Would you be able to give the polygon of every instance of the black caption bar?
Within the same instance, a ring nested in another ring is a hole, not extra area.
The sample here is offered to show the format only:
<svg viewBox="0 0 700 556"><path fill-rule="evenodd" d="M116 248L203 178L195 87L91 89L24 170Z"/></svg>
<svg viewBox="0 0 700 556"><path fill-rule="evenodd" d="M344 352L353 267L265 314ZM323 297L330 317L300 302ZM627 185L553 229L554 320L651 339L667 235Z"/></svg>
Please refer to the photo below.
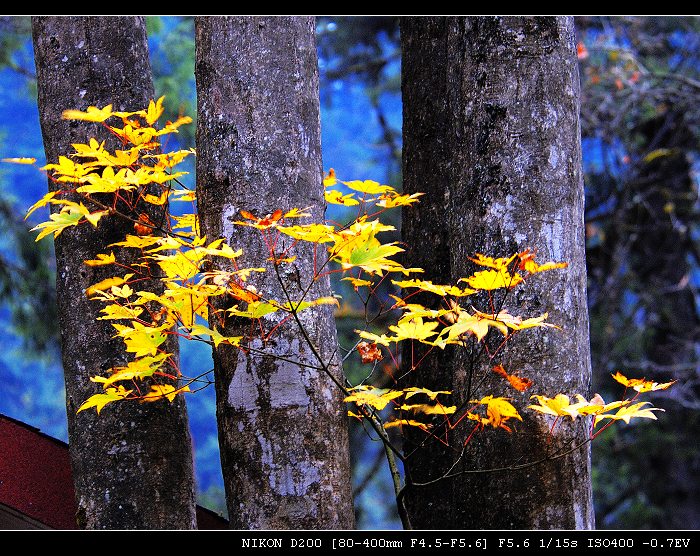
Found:
<svg viewBox="0 0 700 556"><path fill-rule="evenodd" d="M187 542L225 542L227 550L251 554L264 550L281 550L298 554L312 554L331 551L346 553L360 553L373 550L382 550L386 553L402 554L407 551L414 553L484 554L488 553L515 554L525 551L568 554L583 552L591 554L615 551L619 554L659 553L677 553L696 552L700 545L699 531L424 531L233 531L1 531L0 536L6 542L19 541L26 550L34 543L58 542L79 543L83 554L93 546L96 550L114 543L125 548L145 543L157 543L159 549L174 547L183 548Z"/></svg>

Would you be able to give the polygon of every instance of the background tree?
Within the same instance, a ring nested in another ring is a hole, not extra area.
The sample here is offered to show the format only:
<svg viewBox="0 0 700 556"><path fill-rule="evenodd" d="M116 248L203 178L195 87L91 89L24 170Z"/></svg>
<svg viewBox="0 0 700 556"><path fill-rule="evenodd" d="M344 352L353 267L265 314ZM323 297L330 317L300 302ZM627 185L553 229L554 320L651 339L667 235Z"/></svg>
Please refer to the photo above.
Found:
<svg viewBox="0 0 700 556"><path fill-rule="evenodd" d="M426 269L425 278L445 284L469 273L469 257L479 252L502 256L533 247L541 260L569 261L568 270L532 280L527 294L504 300L513 314L548 310L549 321L564 327L510 340L501 357L507 368L521 371L549 396L559 392L587 394L590 376L583 225L583 194L579 124L579 85L572 18L488 18L404 18L401 23L404 118L404 191L427 191L419 211L405 211L402 230L411 264ZM407 435L408 451L416 450L407 463L408 482L423 483L449 470L466 474L406 492L413 525L420 528L587 528L593 525L588 445L571 451L567 456L524 469L489 475L468 472L543 459L575 447L588 437L584 425L566 423L551 434L543 420L528 415L517 434L477 435L461 453L468 428L451 432L449 449L436 441L425 443L425 435ZM424 361L411 375L414 383L435 390L451 390L462 397L457 406L464 407L470 400L502 389L489 357L467 340L463 349L443 352ZM526 404L528 393L513 395ZM404 352L405 369L413 358ZM493 339L492 351L500 340Z"/></svg>
<svg viewBox="0 0 700 556"><path fill-rule="evenodd" d="M317 64L313 18L197 18L196 23L196 72L198 107L197 158L198 199L202 230L210 239L224 237L235 247L244 247L243 264L259 266L265 261L266 272L249 280L266 298L298 300L312 279L315 268L314 248L296 245L294 263L279 269L269 261L270 253L257 230L233 232L233 221L241 218L242 209L262 218L280 209L307 207L313 221L324 221ZM279 318L262 318L266 342L251 340L244 351L221 344L214 352L220 446L230 520L233 528L351 528L354 524L351 493L346 420L341 392L319 368L318 353L338 380L342 380L334 322L331 309L324 305L305 312L299 319L279 325ZM251 337L250 324L232 319L226 324L225 335ZM316 282L309 294L311 299L331 294L328 277Z"/></svg>
<svg viewBox="0 0 700 556"><path fill-rule="evenodd" d="M146 404L123 404L107 415L75 411L87 398L100 390L88 377L126 363L120 343L108 321L98 321L100 305L89 301L83 292L91 285L109 276L101 267L86 267L82 262L106 251L111 243L122 240L127 233L133 233L133 224L114 217L104 218L98 230L77 227L66 231L56 238L58 317L61 335L70 449L78 506L78 526L88 528L195 528L194 486L191 443L184 400ZM61 112L67 108L84 109L91 105L103 106L110 103L120 110L137 109L147 105L153 94L145 26L142 18L39 17L32 20L41 124L47 160L54 162L75 143L85 143L89 133L81 122L61 120ZM153 280L142 287L157 292L162 287L159 281ZM54 190L61 185L49 181L49 188ZM151 221L158 222L158 214L151 213ZM114 141L105 131L102 140ZM127 260L129 251L117 255Z"/></svg>

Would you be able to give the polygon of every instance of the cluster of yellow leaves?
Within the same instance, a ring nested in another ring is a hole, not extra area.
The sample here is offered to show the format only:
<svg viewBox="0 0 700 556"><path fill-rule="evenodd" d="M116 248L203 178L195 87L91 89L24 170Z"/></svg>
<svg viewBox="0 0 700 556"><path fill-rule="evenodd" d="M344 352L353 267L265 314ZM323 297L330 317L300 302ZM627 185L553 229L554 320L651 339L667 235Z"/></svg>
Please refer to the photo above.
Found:
<svg viewBox="0 0 700 556"><path fill-rule="evenodd" d="M436 399L438 395L450 395L450 391L432 391L428 389L416 387L411 387L399 390L377 388L366 385L360 385L349 389L350 395L346 396L344 402L353 402L359 407L370 408L370 411L374 410L383 411L389 404L395 411L408 412L416 414L448 416L456 411L456 406L445 406ZM431 425L416 420L399 417L385 423L383 427L388 428L404 425L417 427L427 431ZM405 403L411 398L417 395L426 396L432 403ZM367 416L363 411L359 413L348 411L348 415L361 420Z"/></svg>
<svg viewBox="0 0 700 556"><path fill-rule="evenodd" d="M532 410L558 418L567 416L573 420L579 417L594 416L593 429L605 420L630 422L634 418L658 419L653 411L664 411L663 409L651 406L651 402L635 402L637 396L641 393L668 389L675 381L660 384L646 379L629 379L619 372L611 376L618 382L637 391L637 395L631 399L617 400L607 404L599 394L595 394L590 400L579 394L575 396L576 400L573 404L569 396L562 394L551 397L536 395L531 397L539 403L528 406Z"/></svg>

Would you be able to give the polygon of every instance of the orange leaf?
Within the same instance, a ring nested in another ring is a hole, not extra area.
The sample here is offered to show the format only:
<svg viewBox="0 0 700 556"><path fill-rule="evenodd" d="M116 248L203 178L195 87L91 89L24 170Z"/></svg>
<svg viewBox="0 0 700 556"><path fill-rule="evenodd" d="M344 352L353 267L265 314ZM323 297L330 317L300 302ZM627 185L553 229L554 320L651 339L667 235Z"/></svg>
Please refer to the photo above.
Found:
<svg viewBox="0 0 700 556"><path fill-rule="evenodd" d="M508 374L503 365L500 364L493 367L493 371L507 380L513 388L520 392L523 392L530 388L534 383L529 379L524 377L520 377L514 374Z"/></svg>
<svg viewBox="0 0 700 556"><path fill-rule="evenodd" d="M363 341L357 345L357 349L361 357L363 363L371 363L383 359L383 355L375 342L371 344Z"/></svg>
<svg viewBox="0 0 700 556"><path fill-rule="evenodd" d="M588 51L584 43L580 41L577 45L577 56L579 60L581 60L586 59L589 55Z"/></svg>

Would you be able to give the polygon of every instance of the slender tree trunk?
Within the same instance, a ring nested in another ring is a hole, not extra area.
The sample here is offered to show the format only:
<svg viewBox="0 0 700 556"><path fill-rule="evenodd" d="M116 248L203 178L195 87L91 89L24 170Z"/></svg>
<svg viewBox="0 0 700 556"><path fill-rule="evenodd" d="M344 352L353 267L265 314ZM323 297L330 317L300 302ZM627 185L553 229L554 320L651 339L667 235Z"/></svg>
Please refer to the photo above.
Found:
<svg viewBox="0 0 700 556"><path fill-rule="evenodd" d="M590 373L583 222L583 193L579 123L579 84L572 18L474 17L466 18L406 18L402 20L404 127L404 187L406 192L427 191L419 209L404 214L403 230L411 265L427 269L425 278L445 283L470 274L475 269L467 258L478 252L501 257L532 247L541 261L568 261L568 269L538 275L507 299L506 306L513 314L533 315L549 311L549 320L564 330L525 330L512 339L498 361L534 380L534 387L526 393L507 392L501 379L490 371L491 362L469 348L439 353L412 373L415 383L438 390L453 389L458 403L488 394L508 395L520 409L524 419L511 435L502 430L484 430L472 438L453 472L495 468L536 461L577 446L588 437L581 421L560 423L551 437L544 419L525 409L530 394L588 393ZM591 528L593 524L588 444L559 459L523 469L489 474L465 474L424 487L408 487L407 500L413 524L416 528ZM410 481L421 483L439 476L453 464L472 427L466 426L450 432L450 449L434 441L417 450L406 465ZM408 438L408 453L426 436L413 433Z"/></svg>
<svg viewBox="0 0 700 556"><path fill-rule="evenodd" d="M269 259L270 255L257 230L232 225L243 209L263 218L278 209L307 208L312 220L320 223L324 217L317 62L313 18L213 18L196 19L196 71L198 102L197 156L198 196L202 230L211 239L224 236L235 247L245 248L239 266L266 267L267 273L253 275L249 282L267 297L285 302L287 292L296 302L312 277L315 265L314 250L301 242L294 248L295 262L280 264L278 275ZM303 312L299 317L313 345L313 349L293 319L281 324L279 312L261 319L260 326L269 339L264 342L248 322L227 322L226 335L243 335L250 351L223 345L214 350L220 447L230 520L233 528L351 528L354 522L350 485L347 425L341 393L327 374L310 366L318 367L317 352L338 381L342 380L333 315L328 305ZM307 300L331 294L327 276L312 287ZM280 239L276 247L290 246Z"/></svg>
<svg viewBox="0 0 700 556"><path fill-rule="evenodd" d="M123 345L108 321L96 321L102 304L86 300L84 289L115 273L112 267L86 267L82 261L113 250L118 260L129 261L130 251L108 246L133 232L133 225L113 217L101 219L99 230L82 226L65 230L55 241L57 268L57 291L66 391L70 451L78 506L77 523L82 528L100 529L173 528L195 528L195 512L192 449L184 400L180 396L171 404L165 401L149 404L125 403L114 404L98 415L93 411L76 412L77 408L91 395L102 389L88 377L105 373L108 369L126 364ZM153 91L144 19L137 17L39 17L32 20L41 125L47 160L54 163L59 156L72 151L71 143L85 143L92 135L111 141L109 135L96 124L61 119L61 112L66 108L84 109L91 105L103 106L112 103L117 110L132 110L146 107ZM158 280L139 285L154 292L163 291ZM177 345L174 341L168 348L177 355ZM49 180L49 188L57 186Z"/></svg>

